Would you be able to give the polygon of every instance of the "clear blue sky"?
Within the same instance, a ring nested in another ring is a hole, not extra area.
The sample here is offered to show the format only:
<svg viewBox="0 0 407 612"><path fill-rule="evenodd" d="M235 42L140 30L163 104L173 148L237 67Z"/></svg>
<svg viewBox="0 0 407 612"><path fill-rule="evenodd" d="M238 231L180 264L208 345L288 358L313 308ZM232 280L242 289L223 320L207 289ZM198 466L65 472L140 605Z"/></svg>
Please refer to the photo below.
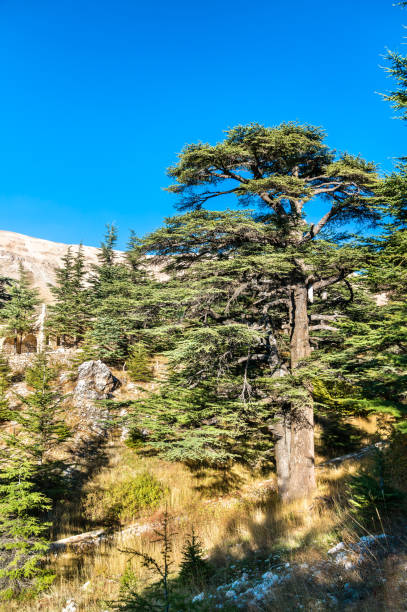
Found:
<svg viewBox="0 0 407 612"><path fill-rule="evenodd" d="M378 162L383 170L391 169L393 158L405 153L405 128L378 94L392 87L381 68L386 47L403 50L403 23L407 23L407 12L392 6L392 0L342 0L338 2L294 0L260 0L250 2L239 0L173 1L139 2L135 0L1 0L0 9L1 96L0 101L0 200L2 211L0 228L58 241L98 245L107 222L117 222L124 245L131 227L140 235L159 227L164 217L174 214L174 197L161 190L168 182L165 172L185 143L201 140L214 143L222 138L223 129L251 121L272 125L292 119L323 126L328 132L328 144L340 150L348 150Z"/></svg>

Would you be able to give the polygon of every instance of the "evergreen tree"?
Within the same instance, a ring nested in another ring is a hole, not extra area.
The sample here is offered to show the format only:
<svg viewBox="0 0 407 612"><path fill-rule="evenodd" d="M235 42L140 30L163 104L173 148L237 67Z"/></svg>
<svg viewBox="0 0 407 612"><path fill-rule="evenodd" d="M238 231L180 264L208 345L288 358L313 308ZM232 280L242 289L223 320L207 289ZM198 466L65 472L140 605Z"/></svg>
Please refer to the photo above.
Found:
<svg viewBox="0 0 407 612"><path fill-rule="evenodd" d="M51 507L51 501L39 490L35 481L37 474L37 466L32 457L15 444L16 434L10 435L4 432L1 434L0 467L0 598L8 599L27 589L37 591L49 585L54 577L42 564L49 547L46 537L49 525L42 518ZM12 410L8 410L11 419L14 414ZM7 409L6 401L3 395L5 407Z"/></svg>
<svg viewBox="0 0 407 612"><path fill-rule="evenodd" d="M38 290L30 288L27 274L22 265L20 263L20 277L18 281L14 281L9 292L10 298L1 310L1 317L5 324L3 331L3 335L10 335L14 336L15 342L16 353L20 355L22 346L23 335L32 331L35 323L36 308L39 303Z"/></svg>
<svg viewBox="0 0 407 612"><path fill-rule="evenodd" d="M32 463L18 453L12 452L7 446L7 452L1 451L2 460L0 474L0 599L9 599L26 590L37 592L50 585L54 577L43 564L44 559L50 546L45 536L50 525L39 518L51 508L51 502L44 494L36 490L33 479L35 469Z"/></svg>
<svg viewBox="0 0 407 612"><path fill-rule="evenodd" d="M211 572L208 564L203 557L203 551L201 542L192 529L190 536L188 536L182 552L182 558L179 575L180 580L185 583L191 583L196 586L202 587Z"/></svg>
<svg viewBox="0 0 407 612"><path fill-rule="evenodd" d="M9 449L14 451L33 466L33 477L41 490L47 490L50 494L58 484L64 464L59 460L52 456L52 451L70 436L70 431L63 418L63 397L53 385L56 377L55 371L49 366L46 355L38 354L33 363L26 371L26 382L33 390L28 396L18 396L23 408L9 409L9 419L15 421L18 425L17 431L10 435L4 435L4 441Z"/></svg>
<svg viewBox="0 0 407 612"><path fill-rule="evenodd" d="M49 306L49 315L47 321L47 328L65 343L67 337L77 345L83 338L85 332L89 325L89 292L85 285L86 275L85 260L81 244L74 257L70 246L63 258L63 266L56 271L56 285L51 287L51 291L54 297L55 303Z"/></svg>
<svg viewBox="0 0 407 612"><path fill-rule="evenodd" d="M147 382L151 380L152 374L151 357L144 342L138 342L132 346L129 357L126 361L126 365L128 373L132 381L137 382Z"/></svg>
<svg viewBox="0 0 407 612"><path fill-rule="evenodd" d="M370 412L384 412L392 415L395 428L407 431L404 406L407 389L406 369L407 365L407 312L406 307L407 285L407 166L403 157L393 173L387 176L376 191L377 195L386 205L386 212L391 221L385 225L385 232L370 243L372 256L364 272L363 282L370 292L375 295L375 305L366 316L346 320L342 323L344 339L342 349L331 355L329 360L332 367L339 371L351 390L350 397L339 400ZM403 111L402 118L406 119L407 97L407 58L395 53L390 53L391 67L388 71L397 83L398 89L386 97L396 109ZM400 6L406 6L406 2L400 2Z"/></svg>
<svg viewBox="0 0 407 612"><path fill-rule="evenodd" d="M131 353L131 347L139 338L138 330L153 322L154 314L150 306L150 296L151 290L155 285L155 281L149 278L145 269L145 264L142 260L136 238L132 235L131 244L128 254L119 256L115 249L117 238L117 232L114 226L108 226L107 233L99 254L99 265L95 266L92 281L92 306L93 318L92 327L87 337L88 343L94 346L98 357L108 363L115 364L123 364Z"/></svg>
<svg viewBox="0 0 407 612"><path fill-rule="evenodd" d="M8 402L5 394L11 384L11 371L7 360L4 355L0 353L0 422L8 419L9 413L8 406Z"/></svg>
<svg viewBox="0 0 407 612"><path fill-rule="evenodd" d="M6 302L10 299L9 290L10 287L12 283L11 279L6 277L0 277L0 309L3 307Z"/></svg>
<svg viewBox="0 0 407 612"><path fill-rule="evenodd" d="M407 120L407 56L401 54L397 52L389 51L387 58L389 65L386 69L387 73L396 81L397 88L388 94L383 96L385 100L389 101L394 109L401 112L400 119ZM404 9L407 5L407 2L402 1L396 4Z"/></svg>
<svg viewBox="0 0 407 612"><path fill-rule="evenodd" d="M117 609L123 612L140 612L147 610L154 612L169 612L172 601L172 594L170 588L169 580L172 564L172 539L175 534L170 529L171 518L166 510L159 528L153 530L157 538L152 542L160 543L161 547L159 561L147 554L136 550L122 550L133 557L137 557L141 559L142 565L150 570L159 580L145 590L145 593L141 594L137 591L137 586L134 580L128 580L124 582L119 603Z"/></svg>
<svg viewBox="0 0 407 612"><path fill-rule="evenodd" d="M223 385L214 394L223 399L226 389L243 408L249 406L256 411L268 409L268 417L263 424L263 431L274 432L279 490L282 498L289 499L310 493L315 485L314 467L312 387L305 363L310 358L314 335L325 337L334 327L328 323L335 314L326 310L324 293L336 292L335 284L343 284L347 292L349 274L365 265L363 249L321 238L330 225L341 225L350 221L375 223L380 217L377 201L373 196L378 183L374 165L345 153L338 160L324 142L324 134L317 128L289 123L271 129L253 124L228 130L226 139L215 146L205 144L189 145L182 151L179 161L168 173L177 183L168 189L179 195L181 208L193 211L168 220L166 226L147 238L144 247L159 263L168 262L167 272L184 287L184 296L178 303L180 339L169 356L179 380L179 386L196 388L204 381ZM209 200L234 193L243 206L259 207L259 212L213 212L202 209ZM327 212L315 223L308 223L304 215L322 198L328 203ZM337 306L347 299L341 292Z"/></svg>

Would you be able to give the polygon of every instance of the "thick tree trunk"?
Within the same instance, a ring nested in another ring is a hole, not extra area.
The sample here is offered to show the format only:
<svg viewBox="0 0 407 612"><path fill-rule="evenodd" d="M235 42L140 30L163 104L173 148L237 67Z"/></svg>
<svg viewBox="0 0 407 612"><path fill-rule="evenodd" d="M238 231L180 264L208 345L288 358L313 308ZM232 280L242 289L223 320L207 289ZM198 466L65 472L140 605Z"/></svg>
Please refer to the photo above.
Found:
<svg viewBox="0 0 407 612"><path fill-rule="evenodd" d="M315 490L314 447L314 424L312 399L310 396L303 404L293 403L287 411L279 415L279 421L276 427L277 442L275 447L277 470L278 488L281 499L288 501L308 496ZM291 362L291 369L295 370L299 362L310 354L307 300L309 295L305 284L300 284L292 291L291 302L291 340L290 344Z"/></svg>

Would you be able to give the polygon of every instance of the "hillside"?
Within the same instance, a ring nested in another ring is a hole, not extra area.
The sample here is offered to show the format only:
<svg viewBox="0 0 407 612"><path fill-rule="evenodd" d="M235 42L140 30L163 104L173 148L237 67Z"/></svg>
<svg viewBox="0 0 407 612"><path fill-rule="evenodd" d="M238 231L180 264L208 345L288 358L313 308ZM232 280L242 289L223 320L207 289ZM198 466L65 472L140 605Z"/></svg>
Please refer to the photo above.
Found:
<svg viewBox="0 0 407 612"><path fill-rule="evenodd" d="M18 278L20 263L28 271L31 278L32 285L38 288L42 299L46 302L51 301L51 293L48 285L55 283L55 269L60 266L68 247L71 246L74 254L79 245L70 245L32 237L17 233L0 230L0 275L14 279ZM96 247L84 246L83 250L88 264L96 263L98 250Z"/></svg>

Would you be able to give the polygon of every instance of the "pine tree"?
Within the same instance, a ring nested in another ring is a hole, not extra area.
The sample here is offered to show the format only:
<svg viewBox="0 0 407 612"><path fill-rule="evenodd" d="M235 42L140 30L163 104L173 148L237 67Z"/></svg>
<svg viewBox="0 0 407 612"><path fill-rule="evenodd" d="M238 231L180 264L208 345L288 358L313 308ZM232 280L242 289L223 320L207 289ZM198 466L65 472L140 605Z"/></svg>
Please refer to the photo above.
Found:
<svg viewBox="0 0 407 612"><path fill-rule="evenodd" d="M0 276L0 310L10 298L9 291L9 289L13 281L9 278Z"/></svg>
<svg viewBox="0 0 407 612"><path fill-rule="evenodd" d="M8 402L5 394L11 384L11 372L10 367L8 361L4 355L0 353L0 422L4 420L8 420L9 415Z"/></svg>
<svg viewBox="0 0 407 612"><path fill-rule="evenodd" d="M157 539L152 542L161 544L160 557L160 561L145 553L139 551L128 549L123 551L131 556L141 559L142 565L150 570L160 579L145 591L142 595L136 590L137 586L134 580L126 580L122 589L120 601L117 609L123 612L141 612L146 610L160 612L169 612L171 606L172 594L170 589L169 580L172 564L172 539L175 534L171 529L171 518L166 509L159 529L153 529Z"/></svg>
<svg viewBox="0 0 407 612"><path fill-rule="evenodd" d="M60 479L64 464L59 460L52 456L52 451L70 436L70 429L66 426L63 416L63 402L64 398L53 385L57 374L49 367L46 355L38 354L33 363L26 371L26 382L33 390L28 396L18 396L23 408L9 409L9 419L15 421L18 425L18 430L11 435L4 435L4 441L9 449L19 453L21 457L33 465L33 477L40 488L51 493L60 483Z"/></svg>
<svg viewBox="0 0 407 612"><path fill-rule="evenodd" d="M63 344L68 339L77 345L83 338L86 330L89 326L89 292L85 284L86 277L85 260L82 245L80 245L74 257L70 246L62 260L64 265L56 271L56 285L51 287L51 291L54 297L55 303L49 306L49 315L47 319L47 328L58 337L62 338Z"/></svg>
<svg viewBox="0 0 407 612"><path fill-rule="evenodd" d="M337 377L339 372L348 393L346 398L340 391L334 401L360 411L392 414L394 428L407 432L404 406L407 383L405 374L407 366L407 311L406 306L407 284L407 166L403 157L393 172L386 177L376 190L377 197L385 204L386 217L391 219L384 227L384 234L370 240L371 256L361 278L366 290L373 296L373 306L361 308L358 314L352 313L341 323L343 343L326 359ZM392 52L389 57L392 63L389 73L397 80L398 89L387 97L396 109L405 111L407 98L407 65L406 58ZM404 111L402 118L407 118Z"/></svg>
<svg viewBox="0 0 407 612"><path fill-rule="evenodd" d="M135 382L147 382L151 380L153 374L152 372L151 357L144 342L138 342L131 347L129 356L126 362L126 367L131 380Z"/></svg>
<svg viewBox="0 0 407 612"><path fill-rule="evenodd" d="M203 557L203 551L201 542L192 529L191 533L187 539L182 552L182 558L179 575L180 580L185 583L191 583L195 586L202 587L210 574L210 567Z"/></svg>
<svg viewBox="0 0 407 612"><path fill-rule="evenodd" d="M99 254L99 265L93 267L92 288L92 311L93 317L92 326L87 337L89 343L95 347L98 358L111 364L123 364L130 355L131 347L139 338L139 330L148 324L152 324L157 313L152 311L149 300L151 289L155 284L154 280L150 279L145 270L145 264L141 258L137 244L137 239L133 236L131 242L131 248L126 256L119 257L115 249L117 238L117 232L115 226L108 226L107 233Z"/></svg>
<svg viewBox="0 0 407 612"><path fill-rule="evenodd" d="M21 354L23 335L32 331L35 323L36 308L39 303L38 290L30 288L27 274L22 265L20 263L20 277L18 281L13 282L9 294L10 298L1 310L0 315L5 324L2 334L15 336L15 346L17 354Z"/></svg>
<svg viewBox="0 0 407 612"><path fill-rule="evenodd" d="M49 547L46 537L49 525L42 518L51 507L51 502L38 488L34 481L37 473L35 461L14 444L15 434L11 436L3 432L0 438L0 599L8 599L27 589L37 591L49 585L54 577L42 564Z"/></svg>
<svg viewBox="0 0 407 612"><path fill-rule="evenodd" d="M306 366L315 336L327 338L334 327L329 320L336 315L325 307L323 295L336 292L335 285L349 286L348 276L365 265L363 248L330 240L327 233L329 226L342 224L351 220L374 223L380 219L377 200L373 197L378 181L374 165L347 153L338 159L324 143L324 134L317 128L289 123L273 128L253 124L229 130L224 141L214 146L205 144L189 145L182 151L179 162L168 171L176 183L168 189L180 197L180 208L193 210L168 220L166 226L145 239L144 249L156 258L152 262L168 262L166 270L185 290L178 302L179 340L170 356L183 387L197 387L204 381L221 381L223 389L233 390L234 400L254 410L268 406L269 417L263 423L263 431L274 432L279 491L284 499L306 495L314 489L313 412L310 373ZM258 212L214 212L202 209L209 200L233 193L243 206L259 207ZM327 212L315 223L308 223L305 215L322 196L329 204ZM340 296L338 306L347 299Z"/></svg>
<svg viewBox="0 0 407 612"><path fill-rule="evenodd" d="M10 453L8 448L7 452L1 451L2 458L0 476L0 599L9 599L27 589L36 592L50 585L54 578L53 574L44 567L43 562L49 548L46 536L49 524L43 521L39 517L50 509L51 503L44 494L36 490L32 479L34 470L33 464L18 453Z"/></svg>

